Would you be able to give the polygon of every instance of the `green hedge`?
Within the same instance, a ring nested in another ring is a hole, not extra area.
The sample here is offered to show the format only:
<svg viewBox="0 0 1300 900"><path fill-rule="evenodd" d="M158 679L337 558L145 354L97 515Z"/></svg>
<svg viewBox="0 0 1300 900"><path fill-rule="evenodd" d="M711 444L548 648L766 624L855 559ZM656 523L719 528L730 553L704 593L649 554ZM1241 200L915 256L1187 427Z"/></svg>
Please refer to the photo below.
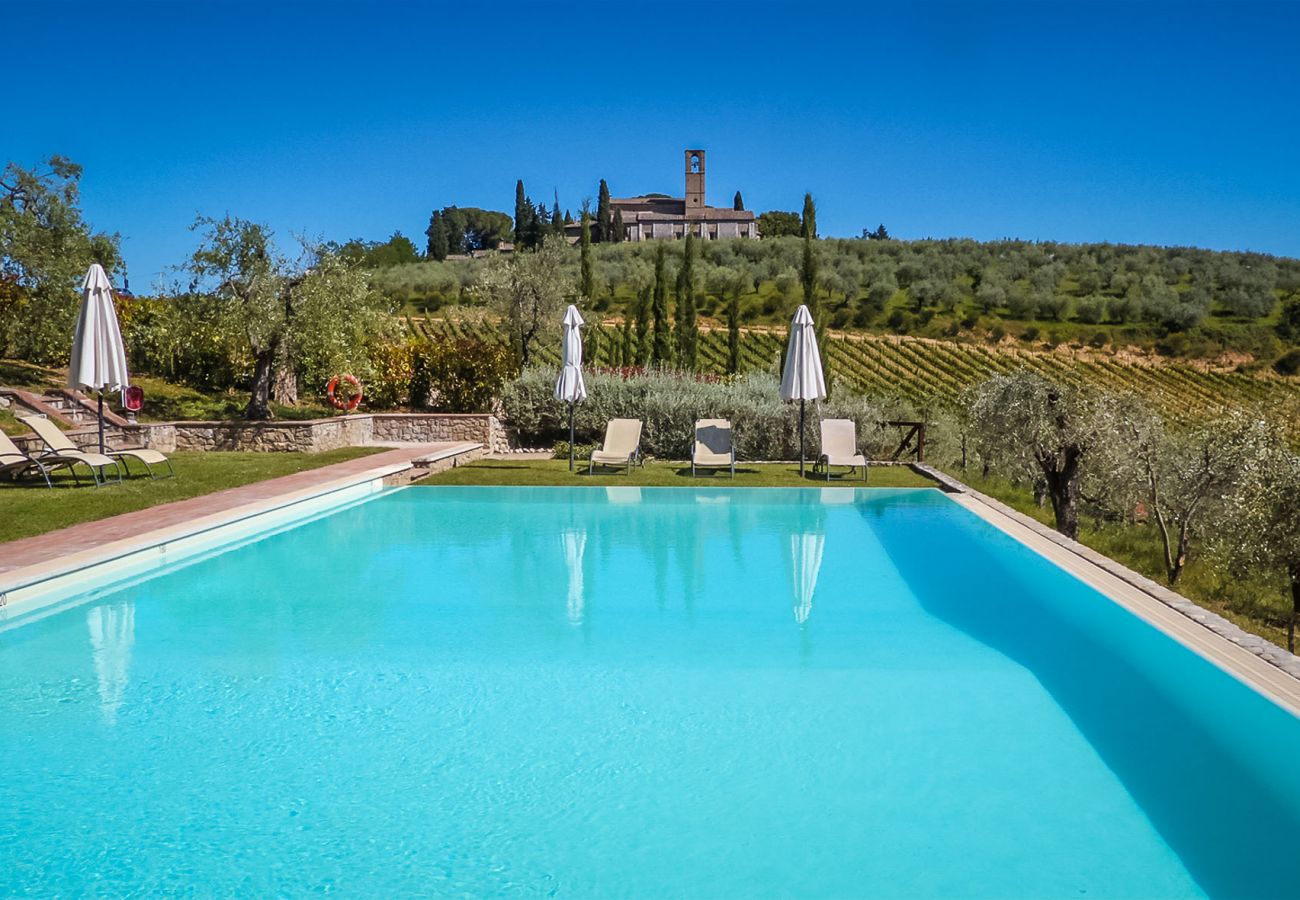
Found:
<svg viewBox="0 0 1300 900"><path fill-rule="evenodd" d="M751 375L727 381L704 380L669 372L628 374L586 373L588 399L575 408L576 444L602 442L606 423L610 418L637 418L643 421L642 452L663 459L689 459L696 419L725 417L733 423L738 456L746 460L791 459L798 456L798 406L780 402L778 380L768 375ZM553 397L556 372L550 369L531 369L506 387L502 400L504 417L525 446L549 446L568 437L568 406ZM859 441L869 455L883 453L891 439L878 426L886 416L882 404L867 398L838 392L832 401L807 405L807 453L811 459L819 452L818 417L854 419Z"/></svg>

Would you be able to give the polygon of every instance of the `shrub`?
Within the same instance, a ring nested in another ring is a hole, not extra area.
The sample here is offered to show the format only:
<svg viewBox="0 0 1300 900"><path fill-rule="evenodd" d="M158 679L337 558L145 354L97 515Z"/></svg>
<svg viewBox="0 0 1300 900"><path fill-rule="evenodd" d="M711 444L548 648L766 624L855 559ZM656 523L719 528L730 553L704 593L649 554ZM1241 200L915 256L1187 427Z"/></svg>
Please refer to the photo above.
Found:
<svg viewBox="0 0 1300 900"><path fill-rule="evenodd" d="M489 412L496 397L518 368L514 355L503 345L470 337L418 342L413 351L409 396L412 406L426 406L435 410L453 412Z"/></svg>
<svg viewBox="0 0 1300 900"><path fill-rule="evenodd" d="M367 409L389 409L407 404L413 372L414 346L409 339L392 340L373 344L369 351L370 375L364 387Z"/></svg>
<svg viewBox="0 0 1300 900"><path fill-rule="evenodd" d="M1106 309L1104 298L1094 294L1079 299L1075 305L1075 316L1078 321L1085 324L1099 324L1104 320Z"/></svg>
<svg viewBox="0 0 1300 900"><path fill-rule="evenodd" d="M750 375L727 381L697 379L689 374L662 372L592 372L587 374L588 399L575 408L575 444L582 445L601 441L608 420L617 417L639 418L643 421L642 452L664 459L689 459L696 419L723 417L732 421L739 458L750 460L795 458L798 452L798 407L779 401L779 380L773 375ZM555 370L533 368L505 387L502 399L504 417L526 446L544 446L568 439L568 406L554 399ZM808 405L806 446L809 457L815 457L818 445L817 416L854 419L859 438L870 454L883 452L888 441L878 424L885 417L881 406L874 401L839 390L833 400Z"/></svg>
<svg viewBox="0 0 1300 900"><path fill-rule="evenodd" d="M1274 370L1280 374L1286 376L1293 376L1300 373L1300 349L1293 349L1276 360L1273 366Z"/></svg>

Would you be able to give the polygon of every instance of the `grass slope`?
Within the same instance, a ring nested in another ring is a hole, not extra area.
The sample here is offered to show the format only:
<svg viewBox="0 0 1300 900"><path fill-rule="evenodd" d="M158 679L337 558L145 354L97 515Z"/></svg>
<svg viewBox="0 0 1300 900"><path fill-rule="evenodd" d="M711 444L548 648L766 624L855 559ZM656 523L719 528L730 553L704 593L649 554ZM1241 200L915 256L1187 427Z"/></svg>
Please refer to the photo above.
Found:
<svg viewBox="0 0 1300 900"><path fill-rule="evenodd" d="M1194 545L1187 566L1174 590L1195 603L1224 617L1244 630L1260 636L1282 647L1286 646L1286 621L1290 611L1289 591L1281 573L1266 573L1245 579L1233 576ZM1080 542L1161 584L1167 584L1160 539L1154 525L1092 521L1085 516L1080 524ZM950 472L955 478L1050 527L1055 527L1050 506L1038 507L1030 490L996 478L981 478L974 469Z"/></svg>

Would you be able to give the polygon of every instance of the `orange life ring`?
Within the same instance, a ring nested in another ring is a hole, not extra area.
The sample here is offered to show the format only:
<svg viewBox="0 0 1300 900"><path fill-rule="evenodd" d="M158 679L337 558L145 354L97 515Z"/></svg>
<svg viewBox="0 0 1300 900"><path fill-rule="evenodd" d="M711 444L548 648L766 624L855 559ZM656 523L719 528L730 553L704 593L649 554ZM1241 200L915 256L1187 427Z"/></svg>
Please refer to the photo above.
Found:
<svg viewBox="0 0 1300 900"><path fill-rule="evenodd" d="M345 374L341 376L333 376L327 386L327 400L336 409L351 411L357 408L362 398L361 382L352 374ZM349 399L345 401L336 397L336 390L340 380L346 381L356 389Z"/></svg>

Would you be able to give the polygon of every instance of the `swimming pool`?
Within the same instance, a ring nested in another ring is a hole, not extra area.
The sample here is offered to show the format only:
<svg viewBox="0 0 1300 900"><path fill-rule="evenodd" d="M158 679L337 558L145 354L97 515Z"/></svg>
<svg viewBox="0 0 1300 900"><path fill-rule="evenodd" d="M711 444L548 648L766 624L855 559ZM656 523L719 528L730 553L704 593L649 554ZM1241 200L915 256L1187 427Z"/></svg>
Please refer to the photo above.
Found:
<svg viewBox="0 0 1300 900"><path fill-rule="evenodd" d="M565 896L1296 896L1292 857L1300 825L1300 721L933 490L406 488L135 583L104 590L0 632L0 894L170 893L535 894Z"/></svg>

